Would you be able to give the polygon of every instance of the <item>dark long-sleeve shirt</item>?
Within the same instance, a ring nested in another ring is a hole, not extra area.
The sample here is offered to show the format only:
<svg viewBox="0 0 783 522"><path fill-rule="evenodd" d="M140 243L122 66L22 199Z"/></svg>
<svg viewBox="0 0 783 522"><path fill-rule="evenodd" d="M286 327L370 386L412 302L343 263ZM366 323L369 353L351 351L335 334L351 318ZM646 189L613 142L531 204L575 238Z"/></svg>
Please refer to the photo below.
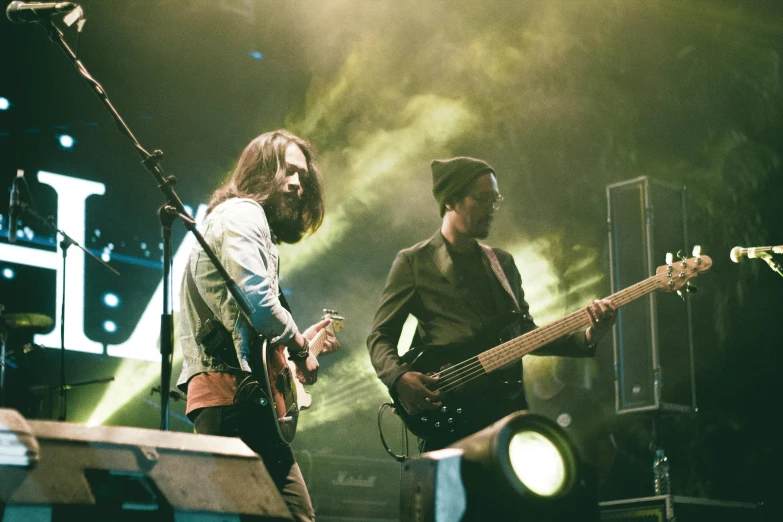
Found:
<svg viewBox="0 0 783 522"><path fill-rule="evenodd" d="M516 310L516 305L492 271L490 263L485 254L479 253L485 274L476 274L476 280L472 280L456 266L444 237L438 232L431 238L398 253L390 271L367 343L372 363L380 380L391 389L399 377L410 368L401 363L397 348L402 328L409 314L416 317L418 324L413 344L446 345L461 343L473 338L484 330L492 315ZM519 305L520 320L507 332L513 336L521 335L536 328L522 289L521 277L511 255L500 249L493 249ZM594 356L594 349L587 348L583 331L577 331L536 351L537 355L556 355L578 357ZM481 298L477 298L477 284L489 284L489 291ZM485 302L488 295L495 303L495 309L488 312Z"/></svg>

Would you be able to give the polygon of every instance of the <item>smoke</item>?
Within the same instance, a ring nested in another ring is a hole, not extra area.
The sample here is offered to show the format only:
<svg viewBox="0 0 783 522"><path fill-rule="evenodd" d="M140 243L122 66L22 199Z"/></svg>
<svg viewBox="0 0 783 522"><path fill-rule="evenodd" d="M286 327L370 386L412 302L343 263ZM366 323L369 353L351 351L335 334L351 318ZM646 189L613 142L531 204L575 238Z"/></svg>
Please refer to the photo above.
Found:
<svg viewBox="0 0 783 522"><path fill-rule="evenodd" d="M309 36L302 44L304 57L314 70L303 108L293 111L286 126L311 140L320 152L320 163L327 180L329 212L323 228L316 236L290 249L296 261L288 273L340 241L349 227L365 223L355 219L357 207L372 219L386 199L402 192L409 197L395 199L397 215L417 216L423 213L428 219L416 224L412 232L422 237L433 229L435 204L429 195L429 160L438 157L468 153L489 160L497 169L502 191L514 203L539 196L536 192L553 188L538 185L552 174L532 175L529 157L542 147L537 141L550 140L551 128L574 128L580 118L590 118L593 90L585 91L578 80L587 67L583 59L594 51L586 41L585 29L572 31L585 14L598 8L589 2L576 9L569 3L524 2L510 10L505 2L487 3L480 10L468 3L437 4L328 2L298 13L302 33ZM557 143L574 141L566 135L557 135ZM568 168L560 164L561 175Z"/></svg>

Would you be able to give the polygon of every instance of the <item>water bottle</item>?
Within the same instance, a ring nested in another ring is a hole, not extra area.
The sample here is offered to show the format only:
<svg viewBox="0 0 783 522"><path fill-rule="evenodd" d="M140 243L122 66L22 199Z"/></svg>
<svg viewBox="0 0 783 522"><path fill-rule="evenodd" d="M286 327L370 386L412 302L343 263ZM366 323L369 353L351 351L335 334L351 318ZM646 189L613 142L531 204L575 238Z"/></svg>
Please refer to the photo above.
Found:
<svg viewBox="0 0 783 522"><path fill-rule="evenodd" d="M657 448L653 465L653 481L654 491L656 495L669 495L671 492L669 463L663 449L658 449Z"/></svg>

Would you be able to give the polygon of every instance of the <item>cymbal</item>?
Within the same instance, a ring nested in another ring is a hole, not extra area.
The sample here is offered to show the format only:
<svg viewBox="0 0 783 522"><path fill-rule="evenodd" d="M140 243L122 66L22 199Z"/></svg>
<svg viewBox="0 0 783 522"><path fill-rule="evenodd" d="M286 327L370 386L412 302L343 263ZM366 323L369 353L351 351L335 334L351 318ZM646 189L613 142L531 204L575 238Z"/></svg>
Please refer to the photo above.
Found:
<svg viewBox="0 0 783 522"><path fill-rule="evenodd" d="M18 313L14 314L6 314L2 316L3 321L8 329L13 329L30 328L39 331L44 331L51 328L53 325L53 319L43 314L25 313Z"/></svg>

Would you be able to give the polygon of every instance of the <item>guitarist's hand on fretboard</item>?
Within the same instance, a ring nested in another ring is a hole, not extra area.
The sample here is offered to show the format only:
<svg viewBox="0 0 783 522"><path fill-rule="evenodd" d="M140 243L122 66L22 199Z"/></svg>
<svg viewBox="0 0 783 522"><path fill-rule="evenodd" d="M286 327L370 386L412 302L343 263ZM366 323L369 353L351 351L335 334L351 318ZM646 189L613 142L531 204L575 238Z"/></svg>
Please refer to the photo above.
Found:
<svg viewBox="0 0 783 522"><path fill-rule="evenodd" d="M323 348L321 351L322 354L326 354L334 352L340 347L340 344L333 332L331 330L327 330L325 336L323 343Z"/></svg>
<svg viewBox="0 0 783 522"><path fill-rule="evenodd" d="M326 317L317 323L309 327L302 335L312 343L318 334L323 331L319 339L319 353L330 353L336 351L340 346L340 344L331 328L327 328L332 324L332 317Z"/></svg>
<svg viewBox="0 0 783 522"><path fill-rule="evenodd" d="M309 341L310 345L310 354L306 359L295 361L296 369L296 378L303 384L314 384L317 379L317 372L319 365L316 356L322 353L328 353L336 351L340 346L339 342L334 335L332 326L332 318L327 317L305 330L301 335Z"/></svg>
<svg viewBox="0 0 783 522"><path fill-rule="evenodd" d="M606 298L599 300L592 300L585 309L588 315L590 322L590 326L585 333L586 339L589 344L594 344L611 330L616 322L617 316L617 308L611 299Z"/></svg>

